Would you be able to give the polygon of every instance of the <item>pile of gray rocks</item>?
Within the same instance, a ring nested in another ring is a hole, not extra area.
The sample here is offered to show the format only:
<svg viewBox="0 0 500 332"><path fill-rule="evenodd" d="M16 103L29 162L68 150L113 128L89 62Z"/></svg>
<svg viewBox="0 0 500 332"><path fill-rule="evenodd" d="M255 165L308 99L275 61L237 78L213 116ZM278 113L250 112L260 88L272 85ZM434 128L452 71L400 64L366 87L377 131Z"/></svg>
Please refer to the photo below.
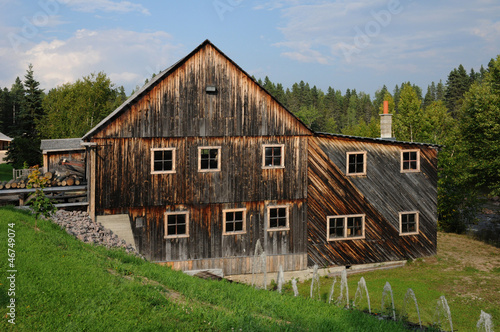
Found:
<svg viewBox="0 0 500 332"><path fill-rule="evenodd" d="M92 221L87 213L82 211L72 211L58 210L52 215L51 220L66 230L67 233L74 236L81 241L87 243L91 243L109 248L115 247L124 248L127 253L130 253L142 258L142 256L136 251L132 245L126 243L110 230L105 228L99 223Z"/></svg>

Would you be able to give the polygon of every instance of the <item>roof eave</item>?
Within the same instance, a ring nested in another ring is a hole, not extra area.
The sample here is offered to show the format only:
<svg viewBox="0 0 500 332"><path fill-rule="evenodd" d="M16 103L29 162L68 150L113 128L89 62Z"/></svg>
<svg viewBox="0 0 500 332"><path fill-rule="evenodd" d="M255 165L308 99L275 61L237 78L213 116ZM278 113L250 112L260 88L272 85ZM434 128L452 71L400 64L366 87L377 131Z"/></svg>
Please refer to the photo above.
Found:
<svg viewBox="0 0 500 332"><path fill-rule="evenodd" d="M443 145L434 144L430 143L412 142L403 141L399 141L395 139L375 138L368 137L354 136L340 134L336 134L321 132L315 132L315 135L318 136L335 137L353 139L369 141L375 143L392 144L396 144L400 145L402 144L413 145L428 146L434 148L442 148Z"/></svg>

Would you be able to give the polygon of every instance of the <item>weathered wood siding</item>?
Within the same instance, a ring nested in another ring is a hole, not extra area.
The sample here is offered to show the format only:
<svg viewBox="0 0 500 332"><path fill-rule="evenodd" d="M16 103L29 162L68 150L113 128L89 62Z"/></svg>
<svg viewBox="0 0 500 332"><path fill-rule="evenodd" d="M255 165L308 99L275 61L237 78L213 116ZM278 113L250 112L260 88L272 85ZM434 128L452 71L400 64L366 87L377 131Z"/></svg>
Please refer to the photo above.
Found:
<svg viewBox="0 0 500 332"><path fill-rule="evenodd" d="M309 140L309 168L308 205L308 251L310 262L323 265L339 264L344 265L405 259L433 255L436 251L437 194L436 190L437 174L437 151L430 147L422 145L376 142L372 140L353 139L338 137L319 136ZM360 240L327 241L327 216L344 215L365 213L365 238ZM367 175L358 177L345 175L346 152L367 151ZM400 173L400 150L409 149L421 149L421 173ZM418 235L399 236L399 212L420 211L420 229Z"/></svg>
<svg viewBox="0 0 500 332"><path fill-rule="evenodd" d="M121 207L164 206L168 204L203 204L271 200L283 199L287 200L302 199L307 197L307 139L302 137L224 137L222 138L175 138L141 139L97 139L97 171L96 206L100 209L108 209ZM176 172L172 174L151 174L151 148L170 147L176 148ZM221 146L221 172L198 172L198 146ZM274 169L262 169L262 144L273 143L284 144L284 168Z"/></svg>
<svg viewBox="0 0 500 332"><path fill-rule="evenodd" d="M107 124L94 135L95 138L114 137L118 138L161 137L190 137L255 136L278 136L311 135L310 131L234 63L209 44L206 45L176 66L173 71L133 104L129 106L115 119ZM216 86L217 94L207 94L206 86Z"/></svg>
<svg viewBox="0 0 500 332"><path fill-rule="evenodd" d="M85 150L70 150L68 151L56 151L48 152L43 155L44 163L44 167L45 171L53 172L61 162L64 158L69 162L76 162L85 164L86 161L85 158L86 155Z"/></svg>
<svg viewBox="0 0 500 332"><path fill-rule="evenodd" d="M307 249L306 228L306 222L307 208L304 200L278 200L273 201L188 205L181 204L153 207L144 207L104 210L105 214L129 213L136 246L148 259L161 262L185 262L182 264L193 264L197 266L210 265L206 260L235 257L248 257L253 256L258 238L267 255L282 256L297 254L305 254ZM165 224L164 215L165 211L189 211L189 237L165 239ZM246 233L234 235L223 235L223 209L246 208ZM273 205L289 205L290 230L267 231L267 207ZM226 273L248 273L252 270L244 271L228 266ZM142 218L142 226L137 222L138 218ZM201 261L194 264L190 261Z"/></svg>
<svg viewBox="0 0 500 332"><path fill-rule="evenodd" d="M207 266L214 263L234 265L235 259L248 258L253 255L258 238L268 254L276 256L274 261L278 262L287 257L305 257L307 250L306 216L307 180L307 141L312 132L281 105L233 62L209 43L204 43L197 50L165 72L141 94L108 118L89 138L95 145L95 161L91 167L95 170L95 189L91 194L96 214L129 213L137 248L149 259L162 262L175 262L176 266ZM165 211L190 211L189 238L165 239ZM247 233L239 235L222 235L223 209L247 208ZM151 148L175 148L175 174L151 174ZM268 205L283 204L289 206L289 230L268 232L264 229ZM220 146L221 170L216 172L198 172L198 148L202 146ZM262 169L263 144L284 144L284 168ZM251 273L249 269L224 267L227 273ZM206 93L206 86L216 86L217 93ZM137 217L144 221L144 226L136 227ZM296 265L287 263L288 269L295 269Z"/></svg>
<svg viewBox="0 0 500 332"><path fill-rule="evenodd" d="M169 266L177 270L193 270L216 269L223 267L223 271L224 275L231 275L246 274L251 271L254 263L254 258L249 256L242 256L240 257L233 257L180 261L172 261L159 263L159 264ZM280 265L283 269L283 271L298 271L306 269L308 260L306 253L302 253L298 254L276 255L266 255L266 271L269 273L278 272ZM259 265L255 267L258 274L262 271L262 265L261 261L257 261Z"/></svg>

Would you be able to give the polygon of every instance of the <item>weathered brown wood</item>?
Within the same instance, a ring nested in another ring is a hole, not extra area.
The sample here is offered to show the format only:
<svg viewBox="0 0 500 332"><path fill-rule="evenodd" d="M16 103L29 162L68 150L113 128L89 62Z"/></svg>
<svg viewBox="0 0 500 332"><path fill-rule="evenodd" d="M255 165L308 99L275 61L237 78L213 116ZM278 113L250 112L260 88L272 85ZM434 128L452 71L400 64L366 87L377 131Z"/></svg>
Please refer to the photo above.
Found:
<svg viewBox="0 0 500 332"><path fill-rule="evenodd" d="M306 254L305 201L307 194L307 137L312 133L235 64L208 43L196 52L143 96L133 103L111 122L99 130L91 139L96 145L95 158L91 158L91 179L95 179L95 185L90 186L91 200L90 209L94 208L100 213L129 213L132 222L142 217L146 226L134 230L141 252L152 260L189 260L247 256L252 254L257 240L261 241L269 255ZM164 239L166 206L169 211L190 210L190 233L188 238ZM265 228L266 205L279 203L290 206L290 230L269 233ZM242 235L222 236L222 209L247 208L247 232ZM151 148L175 148L175 174L151 174ZM216 146L221 148L221 164L219 172L198 172L198 150L199 146ZM262 169L263 144L284 144L284 169ZM215 85L219 92L213 96L205 92L206 85Z"/></svg>
<svg viewBox="0 0 500 332"><path fill-rule="evenodd" d="M134 102L115 119L99 129L92 137L97 138L113 137L117 138L148 137L190 137L257 136L270 136L311 135L310 131L234 63L211 44L205 44L180 63L141 98ZM205 90L208 85L217 87L217 94L207 94Z"/></svg>
<svg viewBox="0 0 500 332"><path fill-rule="evenodd" d="M62 172L69 171L69 173L77 174L83 177L84 175L84 169L86 161L85 158L85 150L80 149L76 150L49 151L44 153L44 171L54 174L58 172Z"/></svg>
<svg viewBox="0 0 500 332"><path fill-rule="evenodd" d="M309 145L308 229L308 240L310 244L308 251L310 263L327 265L338 264L346 265L408 259L436 254L436 191L435 182L437 174L436 163L428 163L436 157L421 161L425 173L405 174L400 172L400 149L406 148L405 144L369 141L324 136L311 139ZM365 213L365 239L358 240L327 241L327 216ZM367 151L367 175L360 177L345 177L346 151ZM399 236L399 211L420 211L420 231L418 235ZM436 152L432 147L420 146L424 154ZM408 177L416 178L412 181L408 181Z"/></svg>
<svg viewBox="0 0 500 332"><path fill-rule="evenodd" d="M431 147L410 145L421 150L421 173L415 174L390 173L400 164L398 152L406 144L314 134L231 60L209 42L205 42L167 71L162 73L85 136L88 162L86 172L89 188L89 212L92 219L97 214L128 214L137 247L147 258L177 266L183 269L223 267L229 273L251 273L250 260L258 240L269 256L269 268L274 271L282 264L288 270L299 269L314 263L322 265L376 262L414 257L435 253L435 206L436 156ZM365 237L358 240L326 241L327 216L361 214L365 219ZM420 210L422 230L418 235L400 236L393 216L402 209L406 211ZM189 211L189 236L165 238L166 211L172 212ZM345 152L364 150L368 161L367 174L360 178L346 176ZM223 215L227 209L245 209L247 231L236 234L224 234ZM268 206L286 205L289 216L287 228L277 231L267 230ZM163 173L152 172L153 149L170 148L173 168ZM218 151L220 162L217 171L200 171L200 147L211 147ZM274 168L263 167L265 144L282 147L283 163ZM416 193L405 196L398 192L400 188ZM216 88L216 93L206 93L207 86ZM388 173L381 172L388 163ZM396 188L392 187L391 181L400 185Z"/></svg>
<svg viewBox="0 0 500 332"><path fill-rule="evenodd" d="M75 181L73 177L68 177L66 180L66 185L71 186L73 186L75 183Z"/></svg>

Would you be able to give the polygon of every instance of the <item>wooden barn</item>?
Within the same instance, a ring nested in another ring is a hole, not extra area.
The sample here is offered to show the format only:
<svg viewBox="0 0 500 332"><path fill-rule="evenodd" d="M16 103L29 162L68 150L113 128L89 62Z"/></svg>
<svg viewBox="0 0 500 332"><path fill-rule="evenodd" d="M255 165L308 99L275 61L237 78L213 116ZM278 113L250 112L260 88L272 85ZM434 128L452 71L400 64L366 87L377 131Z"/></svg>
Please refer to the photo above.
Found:
<svg viewBox="0 0 500 332"><path fill-rule="evenodd" d="M43 162L44 168L44 172L54 172L69 167L77 168L80 172L82 177L84 174L84 170L86 158L86 152L85 147L81 145L82 143L81 138L68 138L66 139L49 139L41 140L40 148L42 151Z"/></svg>
<svg viewBox="0 0 500 332"><path fill-rule="evenodd" d="M360 264L399 260L434 255L436 251L437 229L437 146L328 134L317 134L309 142L308 171L308 253L310 262L320 266Z"/></svg>
<svg viewBox="0 0 500 332"><path fill-rule="evenodd" d="M267 254L267 271L277 271L281 264L285 271L300 270L315 263L325 265L367 263L418 257L436 253L436 207L437 147L428 145L315 133L284 107L239 66L207 40L185 57L158 75L82 138L87 151L87 175L90 194L89 209L92 218L104 215L125 215L131 227L136 248L149 259L181 270L222 269L225 275L251 273L253 256L258 240Z"/></svg>

